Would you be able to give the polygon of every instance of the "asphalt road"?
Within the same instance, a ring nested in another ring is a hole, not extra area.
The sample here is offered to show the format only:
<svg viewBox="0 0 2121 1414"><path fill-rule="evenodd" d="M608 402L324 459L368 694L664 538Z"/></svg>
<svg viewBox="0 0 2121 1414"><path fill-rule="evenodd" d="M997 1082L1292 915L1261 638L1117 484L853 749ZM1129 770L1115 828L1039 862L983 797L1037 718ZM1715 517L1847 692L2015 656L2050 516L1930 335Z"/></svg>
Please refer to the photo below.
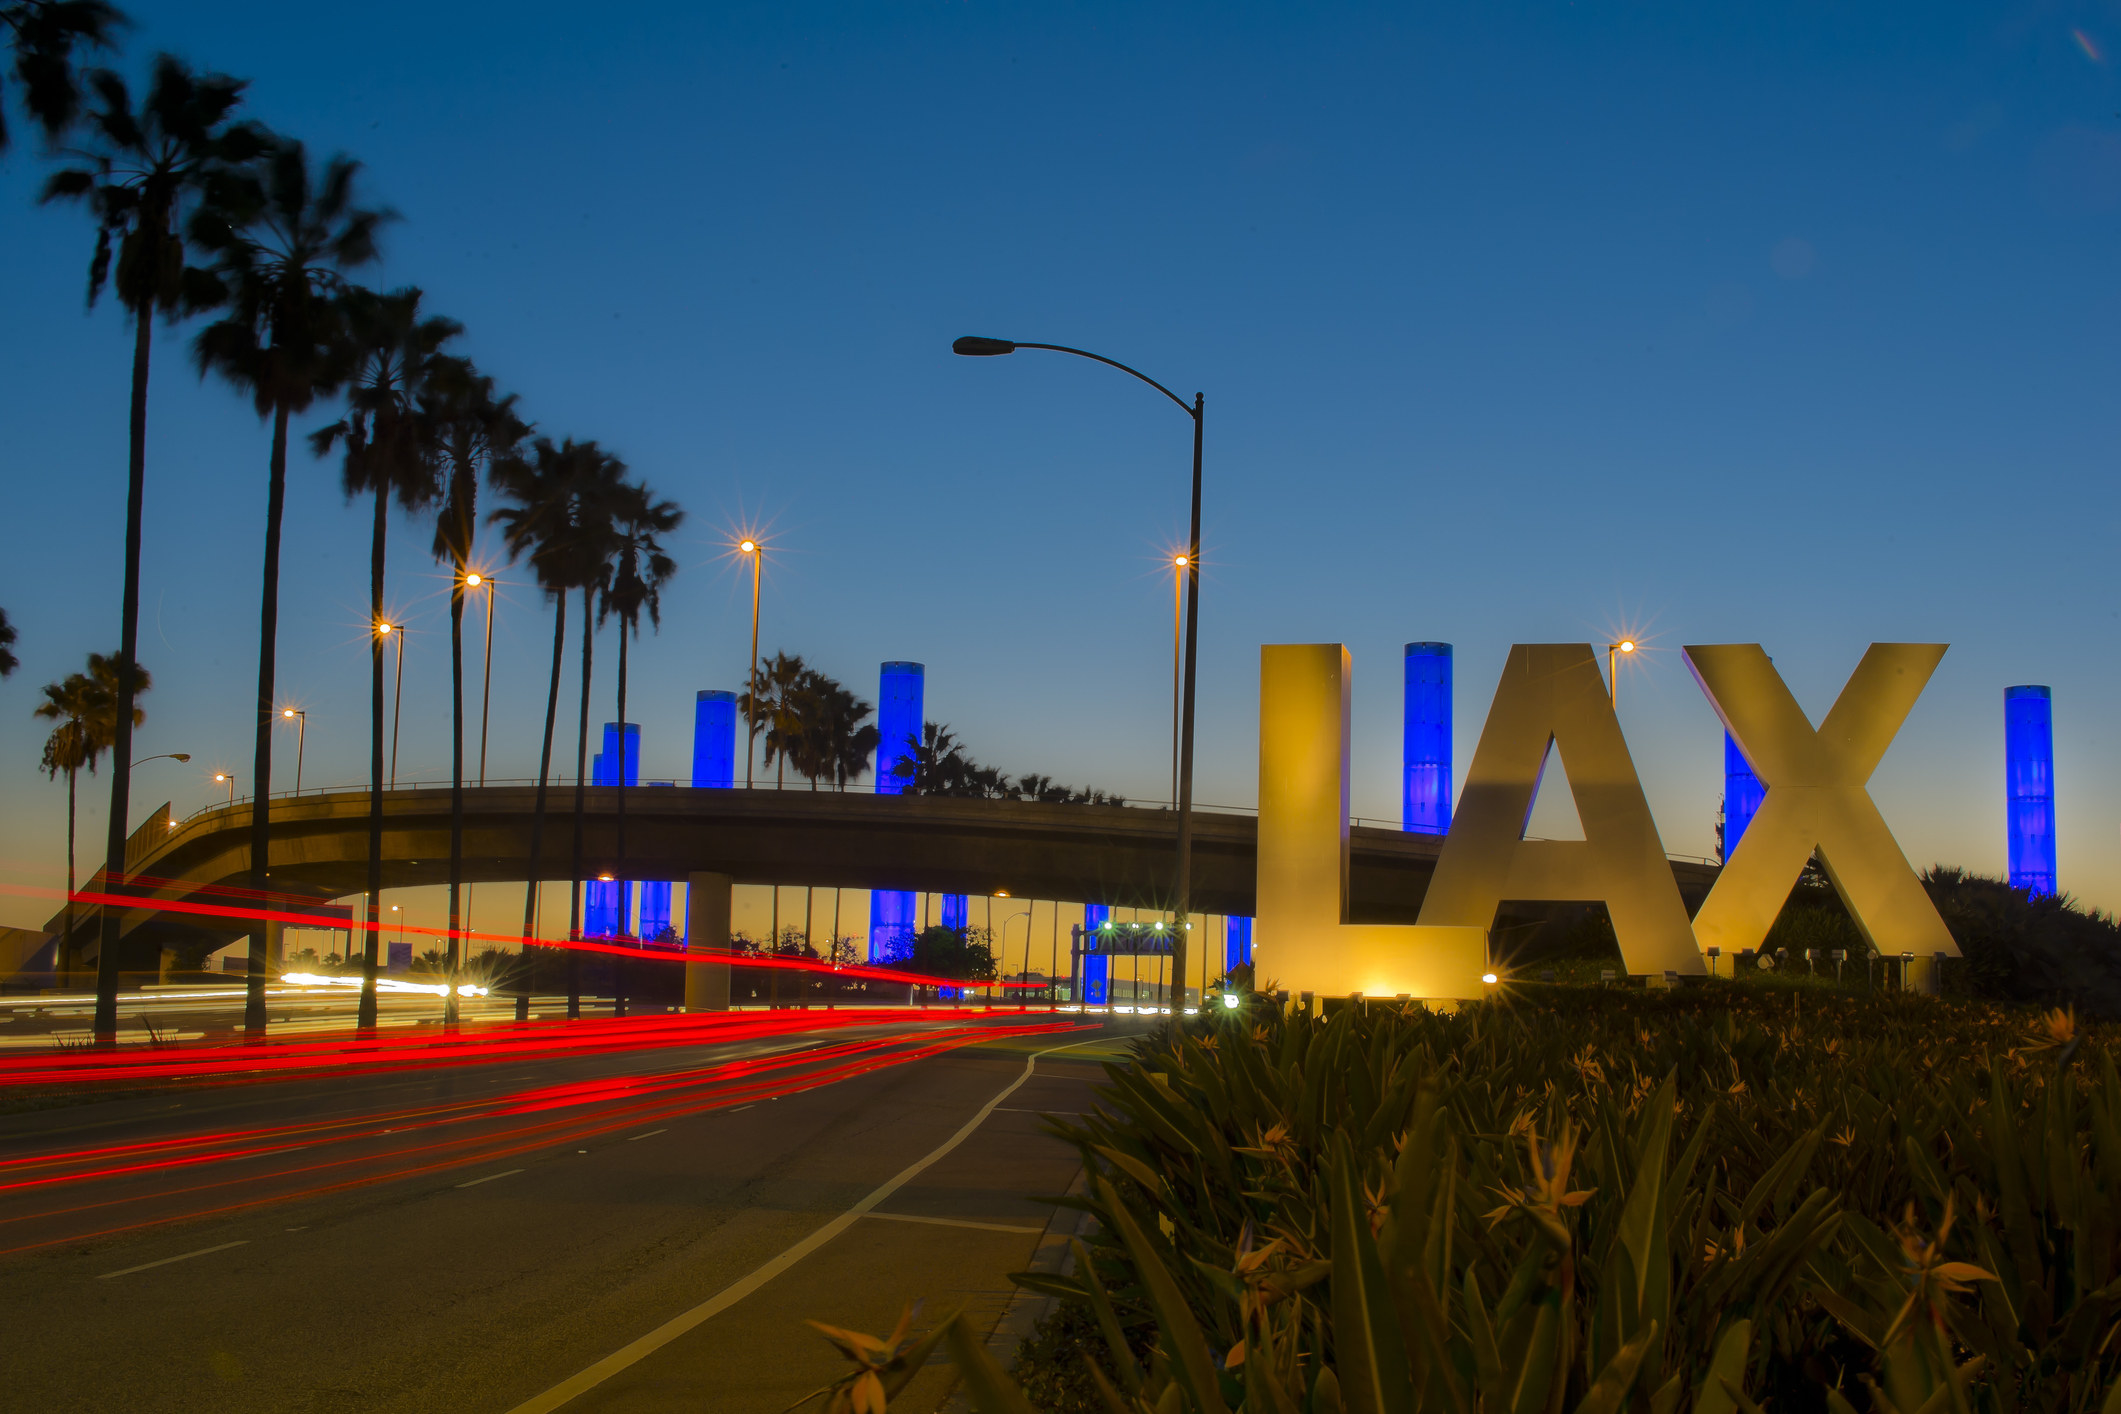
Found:
<svg viewBox="0 0 2121 1414"><path fill-rule="evenodd" d="M152 1411L783 1411L845 1368L804 1318L883 1334L906 1301L925 1299L930 1317L963 1305L990 1319L1011 1294L1005 1273L1026 1266L1051 1210L1029 1196L1063 1192L1075 1174L1075 1155L1039 1132L1039 1111L1081 1111L1117 1038L1092 1030L959 1045L954 1021L926 1019L699 1046L175 1092L0 1118L0 1404L13 1408ZM950 1384L942 1367L929 1370L895 1409L933 1409Z"/></svg>

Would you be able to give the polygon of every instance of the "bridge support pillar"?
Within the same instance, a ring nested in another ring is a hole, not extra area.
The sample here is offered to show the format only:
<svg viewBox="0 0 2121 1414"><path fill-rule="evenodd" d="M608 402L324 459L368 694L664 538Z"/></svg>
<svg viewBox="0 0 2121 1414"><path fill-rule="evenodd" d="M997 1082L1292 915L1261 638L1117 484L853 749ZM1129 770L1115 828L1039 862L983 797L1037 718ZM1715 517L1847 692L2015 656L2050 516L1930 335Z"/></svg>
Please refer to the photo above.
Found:
<svg viewBox="0 0 2121 1414"><path fill-rule="evenodd" d="M729 874L696 871L688 875L688 952L704 952L711 949L722 955L715 960L692 961L686 964L685 1007L686 1012L727 1011L730 1005L730 966L725 957L731 938L733 879Z"/></svg>

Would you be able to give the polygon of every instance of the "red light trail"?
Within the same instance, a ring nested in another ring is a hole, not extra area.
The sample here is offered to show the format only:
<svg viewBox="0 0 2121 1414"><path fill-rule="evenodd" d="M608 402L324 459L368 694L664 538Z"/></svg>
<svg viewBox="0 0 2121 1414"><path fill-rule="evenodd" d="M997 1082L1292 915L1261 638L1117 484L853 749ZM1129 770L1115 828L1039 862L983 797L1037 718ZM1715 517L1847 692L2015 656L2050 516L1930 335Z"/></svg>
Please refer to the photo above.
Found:
<svg viewBox="0 0 2121 1414"><path fill-rule="evenodd" d="M697 1067L541 1084L518 1091L351 1116L165 1138L120 1145L29 1154L0 1160L0 1202L10 1207L79 1185L84 1201L0 1215L0 1242L15 1234L28 1239L0 1249L6 1255L448 1171L591 1140L659 1121L791 1095L982 1042L1085 1029L1072 1022L1044 1021L1024 1025L952 1024L909 1035L854 1038L772 1055L738 1057ZM878 1014L764 1018L699 1028L680 1038L669 1025L655 1045L712 1044L907 1019L903 1010ZM245 1189L265 1191L193 1207L183 1198ZM300 1154L305 1159L256 1172L248 1162ZM479 1054L481 1059L551 1059L548 1047L537 1053ZM172 1188L160 1179L187 1171L205 1180ZM245 1162L244 1172L213 1178L216 1166ZM617 1031L626 1027L576 1025L566 1031ZM115 1222L153 1205L172 1209ZM103 1198L89 1195L104 1184L122 1190ZM352 1152L308 1155L308 1151L344 1147ZM37 1223L61 1230L31 1236ZM409 1147L397 1134L417 1137Z"/></svg>

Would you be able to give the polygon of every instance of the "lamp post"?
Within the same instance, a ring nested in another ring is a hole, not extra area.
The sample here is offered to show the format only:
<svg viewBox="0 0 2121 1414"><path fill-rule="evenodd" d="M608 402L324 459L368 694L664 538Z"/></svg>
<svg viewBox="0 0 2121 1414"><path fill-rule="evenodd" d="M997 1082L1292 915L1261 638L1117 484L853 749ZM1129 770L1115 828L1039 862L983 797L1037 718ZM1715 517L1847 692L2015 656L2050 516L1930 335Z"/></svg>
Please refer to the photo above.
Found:
<svg viewBox="0 0 2121 1414"><path fill-rule="evenodd" d="M282 720L296 720L298 727L298 754L295 793L300 795L303 763L306 746L306 709L282 708Z"/></svg>
<svg viewBox="0 0 2121 1414"><path fill-rule="evenodd" d="M221 772L214 775L213 780L217 783L226 783L228 790L228 806L232 809L234 801L234 793L235 775L231 772Z"/></svg>
<svg viewBox="0 0 2121 1414"><path fill-rule="evenodd" d="M188 753L168 753L132 760L131 767L136 767L150 761L165 759L169 759L184 763L189 762L192 756Z"/></svg>
<svg viewBox="0 0 2121 1414"><path fill-rule="evenodd" d="M398 731L402 700L403 653L406 630L402 623L378 623L376 631L380 635L394 639L397 651L392 716L389 788L394 789L399 737Z"/></svg>
<svg viewBox="0 0 2121 1414"><path fill-rule="evenodd" d="M1005 916L1002 923L1001 937L1003 958L998 960L1003 964L998 970L1002 976L1006 976L1006 937L1008 925L1020 918L1026 921L1026 932L1023 961L1019 979L1020 983L1019 998L1021 1005L1025 988L1023 984L1028 984L1028 972L1032 910L1028 905L1022 913ZM1000 896L1005 898L1009 896L1005 893Z"/></svg>
<svg viewBox="0 0 2121 1414"><path fill-rule="evenodd" d="M1608 645L1609 700L1617 710L1617 655L1632 655L1637 650L1638 644L1633 639L1624 639Z"/></svg>
<svg viewBox="0 0 2121 1414"><path fill-rule="evenodd" d="M483 590L486 597L484 628L484 653L479 760L479 786L484 787L485 780L490 703L492 638L496 581L476 571L466 574L466 586L474 591Z"/></svg>
<svg viewBox="0 0 2121 1414"><path fill-rule="evenodd" d="M1182 611L1185 574L1191 562L1191 555L1182 553L1173 557L1174 579L1174 659L1172 763L1172 799L1176 804L1178 789L1182 694Z"/></svg>
<svg viewBox="0 0 2121 1414"><path fill-rule="evenodd" d="M1189 532L1183 568L1188 593L1185 606L1177 812L1178 816L1175 903L1174 972L1181 980L1178 1002L1173 1011L1174 1025L1183 1015L1183 986L1190 921L1190 883L1192 840L1192 785L1195 718L1204 396L1198 392L1190 405L1164 385L1133 368L1103 356L1067 346L968 336L955 340L952 351L963 356L984 357L1011 354L1021 348L1061 352L1103 363L1137 378L1166 396L1192 419L1194 430Z"/></svg>
<svg viewBox="0 0 2121 1414"><path fill-rule="evenodd" d="M747 735L746 789L753 787L753 765L756 752L756 720L758 677L758 636L763 548L755 539L744 538L737 547L740 554L750 557L753 571L750 654L746 677Z"/></svg>

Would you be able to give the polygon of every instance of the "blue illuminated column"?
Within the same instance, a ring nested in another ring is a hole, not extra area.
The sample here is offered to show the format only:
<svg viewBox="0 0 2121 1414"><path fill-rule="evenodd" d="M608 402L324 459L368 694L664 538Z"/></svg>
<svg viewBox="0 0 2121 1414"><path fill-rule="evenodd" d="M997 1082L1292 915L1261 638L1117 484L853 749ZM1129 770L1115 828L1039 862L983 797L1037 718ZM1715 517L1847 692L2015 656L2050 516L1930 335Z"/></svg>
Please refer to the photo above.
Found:
<svg viewBox="0 0 2121 1414"><path fill-rule="evenodd" d="M1403 831L1442 835L1448 832L1452 807L1452 704L1453 650L1449 643L1421 642L1404 646Z"/></svg>
<svg viewBox="0 0 2121 1414"><path fill-rule="evenodd" d="M953 930L962 931L967 927L968 915L968 895L946 894L941 896L941 926Z"/></svg>
<svg viewBox="0 0 2121 1414"><path fill-rule="evenodd" d="M1243 916L1228 916L1226 920L1226 972L1252 962L1252 918Z"/></svg>
<svg viewBox="0 0 2121 1414"><path fill-rule="evenodd" d="M881 669L878 715L880 739L876 760L876 793L904 794L909 784L906 779L893 773L894 764L910 755L921 739L924 720L924 665L916 662L885 662Z"/></svg>
<svg viewBox="0 0 2121 1414"><path fill-rule="evenodd" d="M1078 995L1084 1005L1108 1005L1111 958L1108 954L1087 952L1080 958L1081 976L1078 980ZM1111 919L1111 906L1087 904L1084 913L1085 948L1095 945L1092 935L1105 926Z"/></svg>
<svg viewBox="0 0 2121 1414"><path fill-rule="evenodd" d="M2035 897L2058 893L2055 817L2051 692L2047 686L2022 685L2005 688L2008 879L2011 886L2026 889Z"/></svg>
<svg viewBox="0 0 2121 1414"><path fill-rule="evenodd" d="M924 719L924 664L896 661L881 664L878 718L880 738L875 767L875 791L882 794L904 794L910 782L892 773L892 766L920 741ZM912 939L917 931L915 894L910 891L871 891L870 961L887 962L910 956Z"/></svg>
<svg viewBox="0 0 2121 1414"><path fill-rule="evenodd" d="M1742 836L1764 801L1765 787L1754 772L1731 735L1727 731L1724 738L1725 772L1723 858L1727 862L1736 849Z"/></svg>
<svg viewBox="0 0 2121 1414"><path fill-rule="evenodd" d="M699 690L696 695L695 734L691 783L694 787L733 788L737 713L735 693L722 690Z"/></svg>
<svg viewBox="0 0 2121 1414"><path fill-rule="evenodd" d="M915 912L915 895L914 891L881 890L872 892L869 932L869 960L873 963L886 964L903 960L911 955L913 939L917 931Z"/></svg>

